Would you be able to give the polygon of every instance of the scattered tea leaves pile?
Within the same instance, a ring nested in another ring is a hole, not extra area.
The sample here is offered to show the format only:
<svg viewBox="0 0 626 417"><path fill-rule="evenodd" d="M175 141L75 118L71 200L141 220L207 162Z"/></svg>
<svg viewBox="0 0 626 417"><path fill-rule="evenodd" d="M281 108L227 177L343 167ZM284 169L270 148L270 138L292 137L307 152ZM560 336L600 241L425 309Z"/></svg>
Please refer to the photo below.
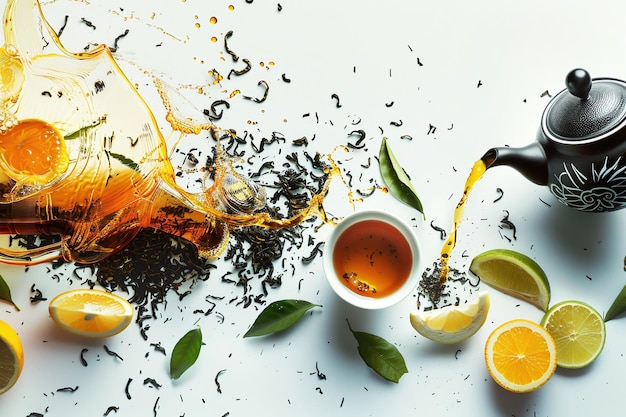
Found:
<svg viewBox="0 0 626 417"><path fill-rule="evenodd" d="M253 304L263 305L270 289L280 287L283 273L288 272L293 276L296 270L295 262L307 262L312 259L296 260L295 249L299 249L306 245L311 247L312 258L319 251L312 233L307 235L306 230L315 223L313 219L288 228L274 230L255 226L232 230L227 248L222 258L233 266L226 271L217 271L218 263L200 257L195 246L189 241L151 229L142 230L130 244L116 254L97 263L95 273L97 282L110 291L122 291L130 294L129 301L139 306L138 323L145 339L148 326L143 325L143 320L155 318L159 306L165 303L168 292L174 291L181 300L191 292L195 283L208 280L212 270L221 275L221 281L241 288L241 294L224 302L242 305L245 309ZM265 210L274 218L284 218L293 216L306 207L313 195L321 192L328 177L326 164L319 155L312 157L304 151L304 159L293 153L287 156L280 170L275 170L273 163L263 163L260 168L246 167L248 174L268 189L268 204ZM240 152L230 157L243 157L244 151L237 151L237 146L244 146L253 140L250 134L222 144L228 152ZM215 171L215 158L208 156L205 165L209 173ZM261 143L269 146L280 141L262 139ZM288 252L293 252L294 256L287 258ZM276 273L277 266L282 270ZM211 314L211 308L205 314Z"/></svg>
<svg viewBox="0 0 626 417"><path fill-rule="evenodd" d="M466 273L454 268L449 268L448 278L445 284L441 286L440 277L442 269L440 262L435 262L431 268L426 268L422 275L418 288L418 297L417 301L418 307L426 311L443 307L450 305L458 305L467 300L461 300L461 292L468 291L469 293L467 298L477 290L479 286L479 278L474 276L469 277ZM423 301L426 305L421 305Z"/></svg>

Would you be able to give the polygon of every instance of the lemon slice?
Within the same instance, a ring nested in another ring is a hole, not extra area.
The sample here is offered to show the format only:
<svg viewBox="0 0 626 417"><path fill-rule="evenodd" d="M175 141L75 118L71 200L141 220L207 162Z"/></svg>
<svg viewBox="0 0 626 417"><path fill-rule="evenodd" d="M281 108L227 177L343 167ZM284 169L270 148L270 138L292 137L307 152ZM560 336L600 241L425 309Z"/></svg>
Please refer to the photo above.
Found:
<svg viewBox="0 0 626 417"><path fill-rule="evenodd" d="M558 366L565 368L581 368L587 366L596 359L603 349L606 336L605 324L601 315L592 307L582 302L576 301L564 301L553 306L544 316L541 323L555 339L558 355Z"/></svg>
<svg viewBox="0 0 626 417"><path fill-rule="evenodd" d="M511 392L528 392L533 391L544 385L554 374L557 364L557 348L554 340L548 331L538 324L524 319L517 319L506 322L498 327L489 335L485 345L485 361L489 373L496 383Z"/></svg>
<svg viewBox="0 0 626 417"><path fill-rule="evenodd" d="M49 311L52 319L60 328L74 334L89 337L108 337L120 333L131 323L133 315L133 309L131 304L123 298L114 294L101 290L77 289L64 292L58 295L50 302Z"/></svg>
<svg viewBox="0 0 626 417"><path fill-rule="evenodd" d="M427 311L426 312L417 310L410 313L410 322L417 332L423 336L433 341L445 344L453 344L465 340L475 334L483 325L487 317L490 305L490 298L488 293L483 291L476 298L469 302L459 306L448 306L438 309Z"/></svg>
<svg viewBox="0 0 626 417"><path fill-rule="evenodd" d="M17 382L23 368L24 360L24 354L22 345L19 336L11 326L5 322L0 321L0 395L6 392Z"/></svg>
<svg viewBox="0 0 626 417"><path fill-rule="evenodd" d="M547 276L541 267L533 260L527 256L511 250L503 249L494 249L479 254L471 262L469 270L480 278L482 282L498 290L526 301L536 306L545 312L548 308L550 300L550 288Z"/></svg>

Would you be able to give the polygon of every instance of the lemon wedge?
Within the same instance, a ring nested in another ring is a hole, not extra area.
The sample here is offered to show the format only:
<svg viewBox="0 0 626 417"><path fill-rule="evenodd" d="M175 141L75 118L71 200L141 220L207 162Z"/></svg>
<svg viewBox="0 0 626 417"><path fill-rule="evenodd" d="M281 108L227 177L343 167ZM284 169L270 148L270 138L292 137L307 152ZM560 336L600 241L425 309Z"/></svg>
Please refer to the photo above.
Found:
<svg viewBox="0 0 626 417"><path fill-rule="evenodd" d="M421 311L417 310L410 313L410 321L415 330L420 334L425 337L436 342L444 344L453 344L458 343L467 339L476 333L483 325L487 317L490 305L490 298L488 292L483 291L474 299L462 305L456 306L452 305L438 309L427 311Z"/></svg>

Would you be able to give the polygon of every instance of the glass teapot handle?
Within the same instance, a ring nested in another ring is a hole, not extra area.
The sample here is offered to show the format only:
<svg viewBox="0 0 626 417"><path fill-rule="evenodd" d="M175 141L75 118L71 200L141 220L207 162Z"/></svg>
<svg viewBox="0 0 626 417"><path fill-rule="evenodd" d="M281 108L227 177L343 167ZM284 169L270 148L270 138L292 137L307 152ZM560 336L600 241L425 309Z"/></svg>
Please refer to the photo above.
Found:
<svg viewBox="0 0 626 417"><path fill-rule="evenodd" d="M53 261L62 257L62 242L60 241L53 244L32 249L15 249L13 243L12 247L2 241L0 244L0 263L12 265L33 265ZM7 240L11 238L6 235Z"/></svg>

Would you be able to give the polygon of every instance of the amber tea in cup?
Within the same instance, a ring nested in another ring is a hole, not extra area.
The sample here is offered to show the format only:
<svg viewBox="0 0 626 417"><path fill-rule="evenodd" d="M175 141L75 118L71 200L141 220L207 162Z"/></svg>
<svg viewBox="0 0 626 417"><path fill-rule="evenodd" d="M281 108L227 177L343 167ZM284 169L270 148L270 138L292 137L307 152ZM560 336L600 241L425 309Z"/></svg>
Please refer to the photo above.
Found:
<svg viewBox="0 0 626 417"><path fill-rule="evenodd" d="M390 306L402 300L415 289L419 276L419 245L411 229L398 218L382 211L364 211L352 214L341 221L331 233L325 246L324 265L326 275L331 286L339 296L351 304L363 308L375 309Z"/></svg>

